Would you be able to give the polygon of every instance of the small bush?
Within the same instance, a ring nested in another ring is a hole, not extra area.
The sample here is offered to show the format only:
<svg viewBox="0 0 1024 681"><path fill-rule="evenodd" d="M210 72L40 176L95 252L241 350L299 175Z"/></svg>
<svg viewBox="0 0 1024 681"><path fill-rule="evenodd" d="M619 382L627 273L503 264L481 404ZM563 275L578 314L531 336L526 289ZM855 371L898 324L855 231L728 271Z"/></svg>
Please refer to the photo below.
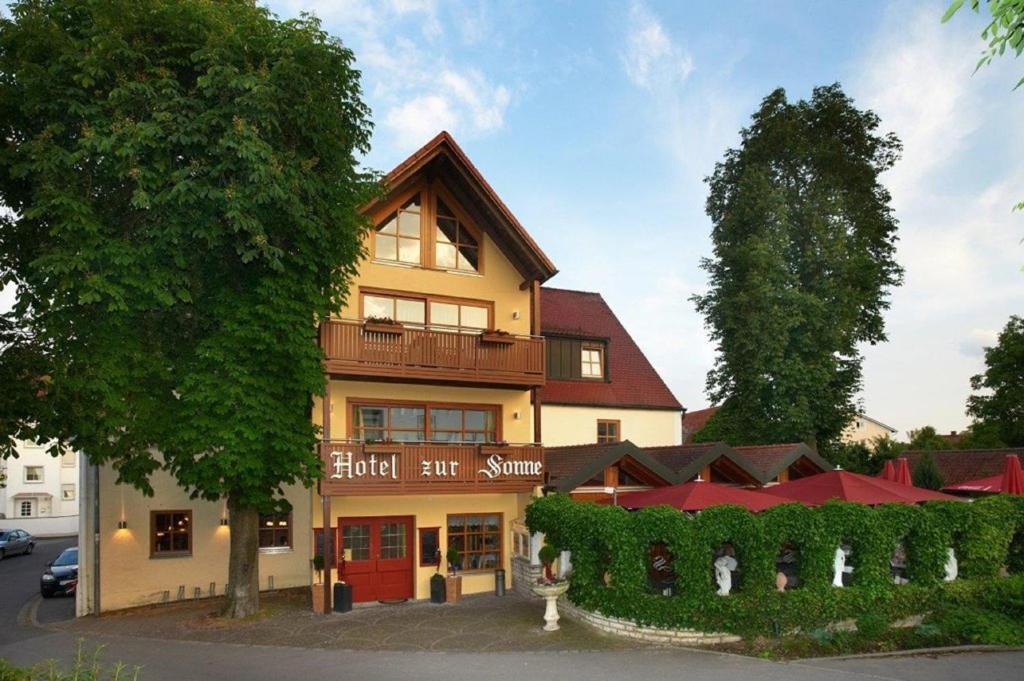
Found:
<svg viewBox="0 0 1024 681"><path fill-rule="evenodd" d="M934 623L947 635L955 638L960 642L965 643L999 645L1024 645L1024 624L1002 613L976 607L952 607L936 615Z"/></svg>
<svg viewBox="0 0 1024 681"><path fill-rule="evenodd" d="M888 631L889 625L887 618L876 612L867 612L862 614L856 619L857 631L863 636L869 638L880 638Z"/></svg>

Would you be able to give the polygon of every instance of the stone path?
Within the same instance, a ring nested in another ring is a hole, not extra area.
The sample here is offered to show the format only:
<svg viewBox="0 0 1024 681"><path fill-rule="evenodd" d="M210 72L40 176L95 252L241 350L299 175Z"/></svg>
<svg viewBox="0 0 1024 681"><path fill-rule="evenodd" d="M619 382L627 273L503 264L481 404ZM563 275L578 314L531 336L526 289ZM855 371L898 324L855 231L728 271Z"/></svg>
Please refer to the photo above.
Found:
<svg viewBox="0 0 1024 681"><path fill-rule="evenodd" d="M259 645L351 650L483 652L617 650L648 648L644 644L609 636L563 616L560 632L542 632L544 603L509 592L504 596L480 595L465 597L457 604L441 605L420 602L361 606L346 614L316 615L311 612L308 593L303 590L263 595L260 615L243 621L228 621L216 616L221 599L194 601L142 608L51 626L74 635L109 635Z"/></svg>

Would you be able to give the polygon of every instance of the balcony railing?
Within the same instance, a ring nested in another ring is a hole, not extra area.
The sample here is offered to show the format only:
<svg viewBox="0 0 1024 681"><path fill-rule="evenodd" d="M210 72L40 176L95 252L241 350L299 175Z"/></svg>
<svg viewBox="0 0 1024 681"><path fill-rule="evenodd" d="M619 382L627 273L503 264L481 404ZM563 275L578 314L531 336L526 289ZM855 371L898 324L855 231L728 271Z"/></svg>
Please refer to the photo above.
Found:
<svg viewBox="0 0 1024 681"><path fill-rule="evenodd" d="M419 442L413 443L341 441L323 442L321 451L325 475L320 484L321 493L328 495L438 493L527 492L544 483L544 448L538 444L491 444Z"/></svg>
<svg viewBox="0 0 1024 681"><path fill-rule="evenodd" d="M461 333L453 329L382 324L343 319L324 323L321 328L321 345L325 353L327 373L340 376L395 378L423 382L441 382L503 386L538 387L544 385L545 369L545 347L543 337L481 333Z"/></svg>

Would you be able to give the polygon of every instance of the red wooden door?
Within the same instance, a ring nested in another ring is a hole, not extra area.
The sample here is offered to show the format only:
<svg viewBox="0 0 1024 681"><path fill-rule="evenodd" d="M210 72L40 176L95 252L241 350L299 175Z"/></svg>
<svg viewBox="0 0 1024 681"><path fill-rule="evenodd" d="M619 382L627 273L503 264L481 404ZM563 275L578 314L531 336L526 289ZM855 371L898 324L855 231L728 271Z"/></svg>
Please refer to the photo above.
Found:
<svg viewBox="0 0 1024 681"><path fill-rule="evenodd" d="M341 579L353 586L353 601L358 602L412 598L414 594L413 574L412 517L369 517L365 518L338 518L341 538L341 547L338 573Z"/></svg>

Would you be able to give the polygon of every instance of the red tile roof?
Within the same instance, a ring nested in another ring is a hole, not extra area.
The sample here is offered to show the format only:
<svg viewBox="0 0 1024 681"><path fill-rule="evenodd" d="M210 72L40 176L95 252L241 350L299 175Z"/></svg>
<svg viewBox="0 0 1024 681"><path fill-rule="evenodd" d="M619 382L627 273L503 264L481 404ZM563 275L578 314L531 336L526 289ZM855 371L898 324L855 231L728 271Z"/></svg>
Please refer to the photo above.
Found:
<svg viewBox="0 0 1024 681"><path fill-rule="evenodd" d="M704 427L712 416L718 411L719 407L709 407L704 409L693 411L689 411L684 414L682 419L683 435L683 440L684 444L691 441L693 435Z"/></svg>
<svg viewBox="0 0 1024 681"><path fill-rule="evenodd" d="M541 287L541 334L608 339L608 380L549 380L540 392L543 403L555 404L681 410L680 404L599 293Z"/></svg>
<svg viewBox="0 0 1024 681"><path fill-rule="evenodd" d="M998 449L964 450L943 450L930 452L946 486L1001 474L1005 466L1005 457L1011 454L1024 455L1024 448L1003 448ZM907 451L903 456L907 459L913 472L924 453L923 451Z"/></svg>
<svg viewBox="0 0 1024 681"><path fill-rule="evenodd" d="M799 445L799 443L785 443L787 444L738 446L732 449L741 454L750 464L765 473L774 467Z"/></svg>

